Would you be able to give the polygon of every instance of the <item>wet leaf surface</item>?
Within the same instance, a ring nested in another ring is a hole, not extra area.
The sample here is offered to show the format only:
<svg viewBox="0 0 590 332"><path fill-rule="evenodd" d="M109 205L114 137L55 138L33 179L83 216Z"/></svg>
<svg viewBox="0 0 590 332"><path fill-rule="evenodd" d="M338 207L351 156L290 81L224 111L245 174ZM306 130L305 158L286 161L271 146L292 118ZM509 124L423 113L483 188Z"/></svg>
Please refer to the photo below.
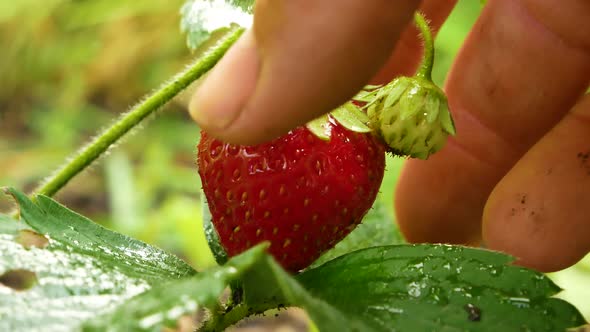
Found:
<svg viewBox="0 0 590 332"><path fill-rule="evenodd" d="M551 297L561 290L552 281L542 274L523 268L508 265L513 259L500 253L454 246L434 245L400 245L370 248L350 253L300 275L297 279L312 295L323 300L349 320L363 322L370 331L423 331L427 330L448 331L558 331L581 325L584 321L578 310L568 303Z"/></svg>
<svg viewBox="0 0 590 332"><path fill-rule="evenodd" d="M264 246L257 246L246 252L229 260L224 266L211 269L192 277L167 282L155 286L149 290L118 307L114 312L93 319L84 325L84 331L158 331L164 326L174 326L176 322L181 316L194 313L200 308L215 308L218 300L223 291L232 281L236 280L244 273L252 268L257 261L261 260L264 255Z"/></svg>
<svg viewBox="0 0 590 332"><path fill-rule="evenodd" d="M89 219L68 209L49 198L44 196L38 196L35 204L23 194L13 189L8 189L8 193L12 195L18 203L21 210L20 214L26 223L39 233L48 237L56 242L54 246L62 245L71 247L71 251L98 258L124 269L130 275L146 280L156 281L163 279L184 277L195 273L191 267L179 258L160 249L118 233L109 230L93 222Z"/></svg>
<svg viewBox="0 0 590 332"><path fill-rule="evenodd" d="M358 250L348 247L326 263L294 277L286 272L259 246L229 260L222 266L197 274L181 260L149 245L110 231L75 213L46 197L38 197L35 203L21 193L11 189L10 193L18 201L24 223L0 214L0 330L121 331L158 331L167 326L173 326L180 317L195 313L200 308L214 309L222 292L237 281L243 285L243 298L249 312L261 312L268 309L292 306L304 308L321 331L419 331L424 330L459 331L554 331L581 325L585 322L578 311L567 302L551 297L561 290L543 274L511 265L511 258L500 253L454 246L432 245L401 245L372 247ZM17 238L22 232L43 234L49 243L43 249L18 243ZM382 241L392 241L387 236Z"/></svg>
<svg viewBox="0 0 590 332"><path fill-rule="evenodd" d="M22 220L16 221L5 215L0 215L0 291L0 331L78 331L82 322L99 314L109 312L128 299L149 289L152 285L193 275L194 271L180 259L157 248L110 231L71 211L46 197L39 197L36 204L18 191L9 189L10 194L19 202ZM42 248L20 244L23 234L39 237L38 233L46 235L47 244Z"/></svg>

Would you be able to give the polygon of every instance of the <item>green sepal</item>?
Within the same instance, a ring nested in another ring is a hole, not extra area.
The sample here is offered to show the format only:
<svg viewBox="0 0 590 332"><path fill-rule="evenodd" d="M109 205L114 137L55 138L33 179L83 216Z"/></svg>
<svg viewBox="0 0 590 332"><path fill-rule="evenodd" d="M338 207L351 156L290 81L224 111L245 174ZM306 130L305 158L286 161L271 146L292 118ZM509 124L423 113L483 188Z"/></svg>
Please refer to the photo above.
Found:
<svg viewBox="0 0 590 332"><path fill-rule="evenodd" d="M367 85L362 89L354 96L350 99L353 101L368 103L374 101L376 97L376 95L381 91L380 89L384 86L382 85Z"/></svg>
<svg viewBox="0 0 590 332"><path fill-rule="evenodd" d="M367 125L370 121L369 117L362 111L352 103L348 102L330 113L331 116L343 126L348 129L354 132L365 133L371 132L373 130Z"/></svg>
<svg viewBox="0 0 590 332"><path fill-rule="evenodd" d="M424 89L420 86L416 84L416 85L411 86L400 100L400 120L405 120L417 116L420 112L424 112L423 106L424 104L424 100L426 96L428 91Z"/></svg>
<svg viewBox="0 0 590 332"><path fill-rule="evenodd" d="M410 81L404 77L397 79L390 85L391 89L383 89L380 93L379 98L375 100L380 99L381 95L387 95L383 103L383 107L386 108L393 106L394 104L398 102L402 94L407 90L410 85Z"/></svg>
<svg viewBox="0 0 590 332"><path fill-rule="evenodd" d="M224 265L228 260L228 255L221 244L218 234L213 224L212 219L211 213L209 208L207 200L203 192L201 190L201 202L203 221L203 228L206 240L211 251L218 265Z"/></svg>
<svg viewBox="0 0 590 332"><path fill-rule="evenodd" d="M440 109L442 112L440 117L440 121L441 125L445 131L446 131L451 135L455 136L456 134L456 129L453 118L452 117L449 111L448 103L447 103L445 98L445 102L441 105L440 104Z"/></svg>
<svg viewBox="0 0 590 332"><path fill-rule="evenodd" d="M317 137L323 140L328 141L330 138L331 132L328 115L323 115L311 121L306 124L306 128L310 131Z"/></svg>
<svg viewBox="0 0 590 332"><path fill-rule="evenodd" d="M427 122L431 124L435 122L437 119L440 112L439 111L439 107L441 103L440 99L435 97L435 92L430 92L428 97L425 100L424 106L426 117Z"/></svg>
<svg viewBox="0 0 590 332"><path fill-rule="evenodd" d="M330 117L347 129L354 132L363 133L369 133L373 129L369 126L370 120L368 116L361 109L350 102L347 102L334 110L328 114L325 114L309 122L304 126L317 137L328 142L331 136Z"/></svg>

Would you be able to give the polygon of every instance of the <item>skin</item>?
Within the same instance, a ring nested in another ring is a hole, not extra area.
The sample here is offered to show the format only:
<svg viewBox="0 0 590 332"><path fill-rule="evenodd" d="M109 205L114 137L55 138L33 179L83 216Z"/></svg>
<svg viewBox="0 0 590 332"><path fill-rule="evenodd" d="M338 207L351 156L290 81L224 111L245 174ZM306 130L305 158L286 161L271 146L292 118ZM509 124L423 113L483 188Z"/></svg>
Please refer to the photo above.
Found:
<svg viewBox="0 0 590 332"><path fill-rule="evenodd" d="M481 245L515 255L518 264L544 271L555 271L572 265L590 251L590 156L590 97L584 95L590 82L590 4L587 0L489 0L456 59L445 85L458 134L449 140L444 149L426 161L410 160L405 163L396 190L396 215L402 231L409 242L436 242ZM436 30L445 21L456 1L427 0L423 1L342 0L336 9L332 1L270 0L256 2L254 25L218 64L195 94L190 106L191 116L211 135L232 143L253 144L269 140L330 110L347 100L367 83L383 83L398 75L412 75L420 59L421 45L411 21L413 11L420 7Z"/></svg>

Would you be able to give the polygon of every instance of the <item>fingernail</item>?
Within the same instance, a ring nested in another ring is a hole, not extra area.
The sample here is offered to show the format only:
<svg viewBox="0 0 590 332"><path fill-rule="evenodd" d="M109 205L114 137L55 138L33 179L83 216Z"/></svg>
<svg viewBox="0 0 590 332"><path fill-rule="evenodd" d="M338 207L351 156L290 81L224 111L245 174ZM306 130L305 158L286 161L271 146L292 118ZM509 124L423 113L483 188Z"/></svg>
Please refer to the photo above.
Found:
<svg viewBox="0 0 590 332"><path fill-rule="evenodd" d="M220 61L210 72L198 88L193 96L189 106L190 115L201 127L210 130L217 131L227 129L239 116L241 111L253 92L257 81L259 63L260 63L253 36L249 29L230 49Z"/></svg>

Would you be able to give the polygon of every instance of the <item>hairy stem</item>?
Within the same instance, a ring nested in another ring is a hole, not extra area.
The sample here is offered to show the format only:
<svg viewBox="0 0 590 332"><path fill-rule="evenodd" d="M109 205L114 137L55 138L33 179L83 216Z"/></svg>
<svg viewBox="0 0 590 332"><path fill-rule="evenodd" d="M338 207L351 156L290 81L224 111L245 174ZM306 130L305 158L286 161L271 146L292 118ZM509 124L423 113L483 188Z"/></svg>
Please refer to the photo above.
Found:
<svg viewBox="0 0 590 332"><path fill-rule="evenodd" d="M242 304L235 307L228 312L224 313L214 313L210 320L209 320L197 331L202 332L217 332L223 331L229 327L235 324L244 318L249 316L251 313L246 305Z"/></svg>
<svg viewBox="0 0 590 332"><path fill-rule="evenodd" d="M179 74L130 110L112 125L101 133L93 140L79 151L75 156L48 178L30 194L33 198L38 195L53 196L74 177L90 165L108 150L112 145L118 141L133 128L168 102L184 89L211 69L222 57L225 53L235 42L243 32L243 28L235 28L228 31L224 37L184 71Z"/></svg>
<svg viewBox="0 0 590 332"><path fill-rule="evenodd" d="M245 303L243 303L234 307L230 310L226 312L214 312L211 317L202 327L198 329L198 332L219 332L224 331L229 327L234 325L244 319L250 316L263 313L270 310L279 308L280 305L276 303L268 303L257 305L256 307L250 306Z"/></svg>
<svg viewBox="0 0 590 332"><path fill-rule="evenodd" d="M424 42L424 53L423 58L416 75L424 78L428 80L428 81L432 81L432 71L434 60L434 44L431 29L424 16L421 13L417 12L414 15L414 21L416 25L419 29L421 33L422 38Z"/></svg>

